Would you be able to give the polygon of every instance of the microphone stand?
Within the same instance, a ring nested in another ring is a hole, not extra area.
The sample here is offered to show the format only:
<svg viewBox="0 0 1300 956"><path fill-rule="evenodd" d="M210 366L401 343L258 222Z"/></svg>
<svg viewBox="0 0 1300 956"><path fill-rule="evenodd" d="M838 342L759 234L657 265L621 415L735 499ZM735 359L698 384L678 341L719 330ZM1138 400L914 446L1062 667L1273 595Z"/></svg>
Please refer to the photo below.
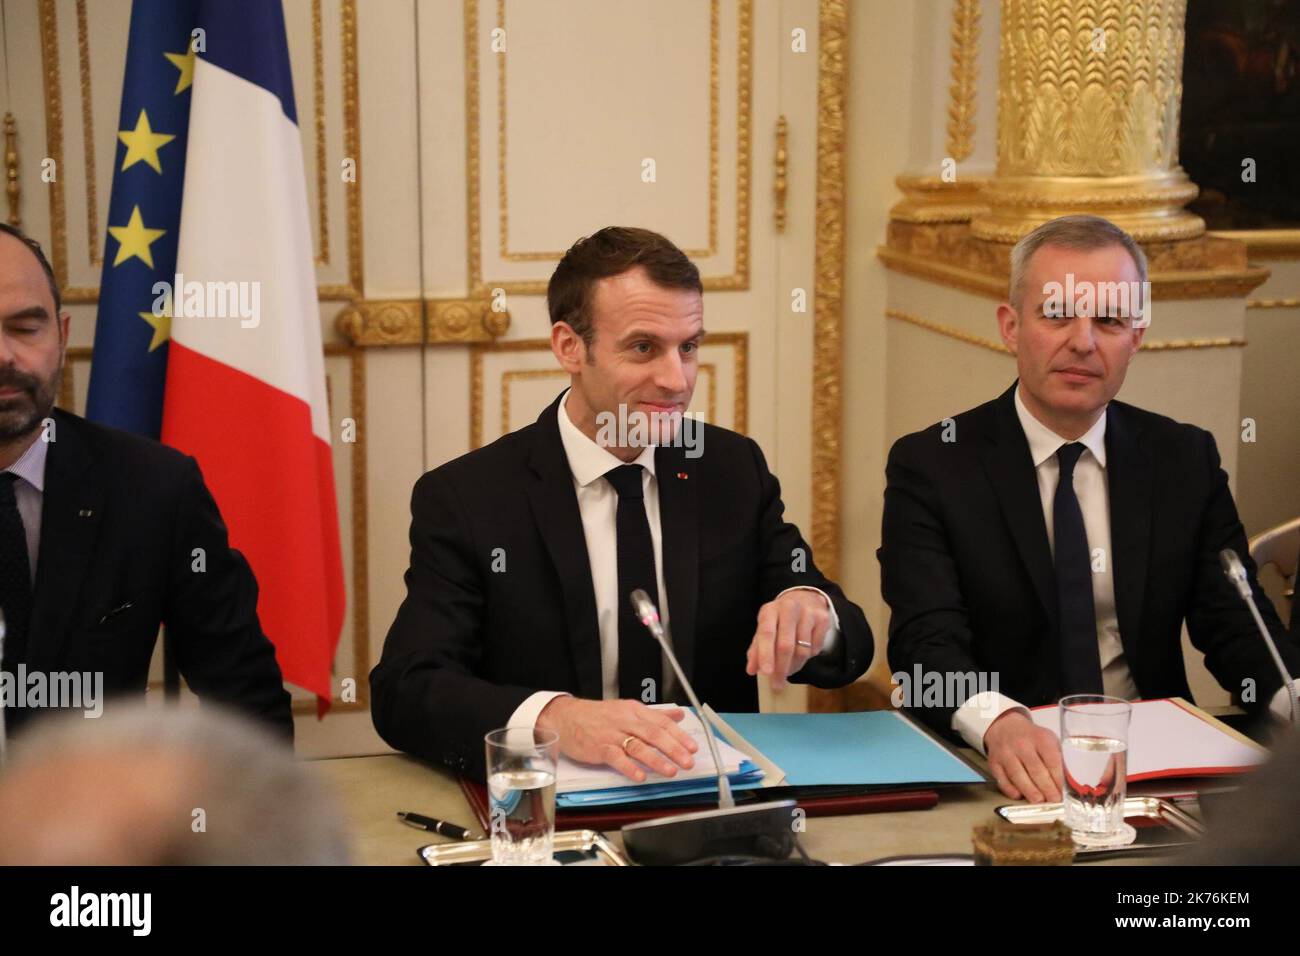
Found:
<svg viewBox="0 0 1300 956"><path fill-rule="evenodd" d="M1282 678L1282 686L1287 690L1290 707L1290 722L1295 727L1300 709L1298 705L1296 687L1288 672L1278 649L1261 616L1255 601L1245 568L1236 552L1231 549L1225 549L1220 552L1220 562L1226 576L1233 585L1250 610L1258 629Z"/></svg>
<svg viewBox="0 0 1300 956"><path fill-rule="evenodd" d="M713 737L712 724L684 673L667 639L656 608L644 590L638 589L631 596L637 616L659 643L700 717L718 777L719 808L628 824L621 829L624 847L633 861L645 865L676 865L731 855L757 856L778 860L787 859L795 845L793 821L797 804L793 798L736 807Z"/></svg>
<svg viewBox="0 0 1300 956"><path fill-rule="evenodd" d="M682 670L674 652L668 643L656 608L644 590L638 589L632 592L632 600L639 618L658 642L668 659L680 684L685 690L705 730L706 741L714 764L719 790L719 808L734 808L734 799L731 792L729 779L725 772L717 749L711 721Z"/></svg>

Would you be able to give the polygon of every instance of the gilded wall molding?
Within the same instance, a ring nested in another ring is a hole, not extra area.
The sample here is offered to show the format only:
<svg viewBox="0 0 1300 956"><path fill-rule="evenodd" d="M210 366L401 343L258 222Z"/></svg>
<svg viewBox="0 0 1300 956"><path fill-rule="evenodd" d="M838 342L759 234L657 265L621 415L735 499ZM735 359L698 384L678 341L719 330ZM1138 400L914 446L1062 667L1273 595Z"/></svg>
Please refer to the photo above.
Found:
<svg viewBox="0 0 1300 956"><path fill-rule="evenodd" d="M510 312L493 311L491 299L483 298L455 299L359 300L349 304L336 318L336 328L340 335L352 344L361 347L460 344L494 341L506 332L510 323ZM427 334L422 315L427 315Z"/></svg>
<svg viewBox="0 0 1300 956"><path fill-rule="evenodd" d="M976 106L976 81L978 69L978 44L980 33L980 0L953 0L953 22L951 32L951 78L946 147L947 155L958 162L965 160L972 154Z"/></svg>
<svg viewBox="0 0 1300 956"><path fill-rule="evenodd" d="M550 352L550 340L544 338L499 341L472 346L470 353L470 449L477 449L484 444L484 357L490 353ZM712 332L707 334L703 343L703 347L728 346L733 350L732 368L735 381L732 430L745 434L748 426L748 336L747 332ZM508 386L510 381L543 378L565 379L565 372L558 368L505 370L502 374L502 432L508 431L510 404ZM710 422L717 423L717 363L701 363L700 368L711 372L706 381L706 414Z"/></svg>
<svg viewBox="0 0 1300 956"><path fill-rule="evenodd" d="M884 313L887 319L900 321L973 346L1011 356L1010 350L999 340L977 335L947 324L932 321L898 309L886 309ZM1139 351L1179 351L1224 348L1242 348L1248 344L1244 339L1228 337L1200 337L1176 339L1144 341Z"/></svg>
<svg viewBox="0 0 1300 956"><path fill-rule="evenodd" d="M890 209L890 219L904 222L927 223L969 222L974 216L987 211L987 201L983 193L989 178L985 176L965 176L958 180L947 181L938 176L927 174L902 174L895 178L895 184L905 196Z"/></svg>
<svg viewBox="0 0 1300 956"><path fill-rule="evenodd" d="M523 369L507 370L502 373L500 380L500 430L503 435L511 431L510 424L512 405L510 387L516 381L527 381L553 379L567 384L568 376L560 367L549 369ZM705 422L717 423L717 367L715 363L699 363L698 370L704 377L706 391L705 396Z"/></svg>
<svg viewBox="0 0 1300 956"><path fill-rule="evenodd" d="M86 184L86 206L88 253L91 263L97 266L103 264L99 249L100 238L98 220L97 185L95 179L95 142L93 118L93 107L87 19L86 0L77 0L76 5L78 47L78 61L82 112L84 157Z"/></svg>
<svg viewBox="0 0 1300 956"><path fill-rule="evenodd" d="M352 592L351 596L353 639L352 673L342 676L354 678L356 683L356 701L342 702L332 679L332 712L369 711L370 630L369 613L368 460L365 350L340 344L325 344L324 356L345 356L349 362L349 387L350 415L356 423L355 440L352 444L351 459ZM296 713L316 714L316 701L295 701L294 708ZM338 671L337 660L332 670Z"/></svg>
<svg viewBox="0 0 1300 956"><path fill-rule="evenodd" d="M1246 308L1251 309L1279 309L1300 308L1300 298L1291 298L1263 299L1248 299L1246 303Z"/></svg>
<svg viewBox="0 0 1300 956"><path fill-rule="evenodd" d="M776 147L774 155L774 184L773 188L774 208L774 225L778 233L784 232L787 218L786 202L788 191L788 121L784 115L779 115L775 133Z"/></svg>
<svg viewBox="0 0 1300 956"><path fill-rule="evenodd" d="M463 0L464 20L467 203L467 269L471 294L484 295L495 289L514 294L545 295L546 279L496 280L484 278L482 258L481 109L479 0ZM701 277L706 292L749 289L749 255L752 122L752 0L738 0L736 221L735 260L731 275ZM719 173L718 146L718 0L711 0L710 139L710 225L709 250L686 250L693 257L712 256L717 246L718 224L717 201ZM508 212L505 175L505 55L498 55L498 253L507 260L558 262L563 252L509 252L508 247ZM498 24L504 21L504 0L497 0Z"/></svg>
<svg viewBox="0 0 1300 956"><path fill-rule="evenodd" d="M364 296L363 210L362 199L363 167L361 146L357 40L357 15L356 0L341 0L341 41L343 65L343 124L346 155L355 162L356 180L347 184L346 205L347 211L348 285L343 287L325 286L320 289L320 298L351 300Z"/></svg>
<svg viewBox="0 0 1300 956"><path fill-rule="evenodd" d="M716 254L718 243L719 119L720 0L710 0L709 120L708 229L707 248L682 249L691 258L709 258ZM498 256L505 261L540 261L557 262L563 257L564 251L511 251L509 237L507 144L507 66L509 54L507 49L496 55L498 81L497 86ZM496 26L506 31L506 0L496 0Z"/></svg>
<svg viewBox="0 0 1300 956"><path fill-rule="evenodd" d="M889 269L1001 301L1007 295L1010 245L980 241L972 236L973 229L962 223L916 223L894 220L889 223L886 243L877 250L878 257ZM1243 298L1269 278L1269 269L1248 264L1245 248L1240 242L1205 236L1176 242L1141 242L1149 259L1151 288L1155 299Z"/></svg>
<svg viewBox="0 0 1300 956"><path fill-rule="evenodd" d="M50 249L49 256L64 303L93 302L97 300L97 290L92 288L73 288L68 286L66 209L63 184L63 107L58 42L57 13L54 0L39 0L38 11L43 69L47 152L59 174L48 184L50 213Z"/></svg>
<svg viewBox="0 0 1300 956"><path fill-rule="evenodd" d="M502 435L510 432L510 419L511 407L510 388L513 382L546 379L554 379L558 382L567 382L568 375L559 367L547 369L520 369L504 371L500 378L500 430ZM472 448L480 445L472 443Z"/></svg>
<svg viewBox="0 0 1300 956"><path fill-rule="evenodd" d="M17 134L16 123L12 112L6 111L4 118L4 134L5 189L8 209L7 222L14 227L21 227L21 187L19 181L19 157L17 149Z"/></svg>
<svg viewBox="0 0 1300 956"><path fill-rule="evenodd" d="M838 578L840 562L840 535L842 395L841 390L843 289L845 242L845 180L848 0L819 0L819 46L816 199L817 232L815 254L813 399L812 406L812 547L821 571L832 579Z"/></svg>
<svg viewBox="0 0 1300 956"><path fill-rule="evenodd" d="M325 121L324 110L324 63L321 0L311 0L312 43L313 57L314 127L315 138L318 230L316 263L328 264L330 257L330 248L327 191Z"/></svg>
<svg viewBox="0 0 1300 956"><path fill-rule="evenodd" d="M47 153L60 173L49 185L50 227L50 260L65 303L97 303L98 287L69 287L68 277L66 201L63 184L64 154L62 89L56 0L37 0L45 103ZM361 190L361 172L355 0L340 0L344 141L346 154L356 162L357 180L346 185L348 280L345 284L318 284L318 298L323 301L348 301L360 298L364 284ZM87 7L85 0L77 0L76 10L86 176L88 248L92 264L101 264L94 145ZM326 177L323 100L323 56L314 57L316 112L317 185ZM329 243L326 204L323 191L319 194L322 253L315 261L328 262ZM313 43L319 48L319 0L313 0Z"/></svg>
<svg viewBox="0 0 1300 956"><path fill-rule="evenodd" d="M842 365L843 270L845 250L845 188L847 53L849 35L848 0L819 0L819 14L816 182L816 222L812 426L812 522L810 542L820 570L832 580L839 578L841 551L840 505L841 501ZM851 689L827 690L809 688L807 700L810 712L848 710L853 693Z"/></svg>
<svg viewBox="0 0 1300 956"><path fill-rule="evenodd" d="M1245 243L1249 258L1256 260L1288 260L1300 258L1300 229L1274 229L1270 230L1238 230L1212 231L1210 235L1228 239L1232 239Z"/></svg>

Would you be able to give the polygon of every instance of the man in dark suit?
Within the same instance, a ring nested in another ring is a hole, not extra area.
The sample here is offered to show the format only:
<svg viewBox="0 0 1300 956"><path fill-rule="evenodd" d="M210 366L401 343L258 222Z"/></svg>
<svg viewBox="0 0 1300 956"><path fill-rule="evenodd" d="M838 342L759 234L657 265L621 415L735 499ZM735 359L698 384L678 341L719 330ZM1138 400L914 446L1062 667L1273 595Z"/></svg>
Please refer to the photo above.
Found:
<svg viewBox="0 0 1300 956"><path fill-rule="evenodd" d="M784 520L778 483L752 439L682 417L694 390L703 325L702 289L697 268L667 239L645 230L610 227L574 244L558 266L548 286L553 351L572 383L533 424L425 474L414 488L407 592L371 677L373 719L380 734L395 747L483 778L485 733L497 727L531 725L557 732L562 753L580 761L609 764L633 779L645 779L645 768L669 775L693 765L694 742L675 725L684 712L649 708L649 703L684 700L654 641L633 615L628 593L642 587L657 602L683 670L703 701L722 711L756 711L759 673L780 689L787 680L832 688L863 674L873 654L870 631L862 611L820 574L798 529Z"/></svg>
<svg viewBox="0 0 1300 956"><path fill-rule="evenodd" d="M257 584L244 558L228 546L225 525L193 459L152 441L93 423L53 407L66 349L70 317L61 310L54 276L38 245L7 225L0 229L0 604L6 624L3 651L5 680L18 696L4 708L10 734L33 718L32 706L83 707L98 679L104 696L144 694L160 624L165 624L180 672L200 699L221 702L264 721L292 741L292 714L271 643L261 631L256 612ZM72 688L71 674L82 674L81 701L37 700L30 694L35 681Z"/></svg>
<svg viewBox="0 0 1300 956"><path fill-rule="evenodd" d="M881 550L882 590L892 610L888 648L891 667L914 685L916 675L938 673L952 690L941 703L912 700L913 710L939 731L954 733L984 753L1004 794L1035 801L1060 799L1060 750L1054 734L1033 724L1026 709L1076 693L1104 693L1125 698L1190 697L1179 636L1183 622L1217 681L1248 709L1287 707L1285 689L1248 611L1220 570L1219 551L1230 547L1243 558L1258 602L1293 675L1300 672L1300 658L1254 578L1244 533L1210 433L1114 400L1146 330L1146 258L1127 233L1098 217L1073 216L1051 221L1024 238L1013 251L1010 302L998 307L1000 335L1017 360L1019 380L999 398L896 442L889 454ZM1128 306L1107 291L1121 282L1136 293ZM1060 291L1072 287L1081 297L1064 303Z"/></svg>

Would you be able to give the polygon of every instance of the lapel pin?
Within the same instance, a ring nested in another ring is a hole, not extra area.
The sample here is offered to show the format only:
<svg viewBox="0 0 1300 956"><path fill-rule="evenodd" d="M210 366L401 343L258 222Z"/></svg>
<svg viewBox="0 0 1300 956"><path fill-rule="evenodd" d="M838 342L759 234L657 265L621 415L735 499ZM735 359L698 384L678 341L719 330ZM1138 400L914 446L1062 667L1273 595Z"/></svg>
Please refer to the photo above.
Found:
<svg viewBox="0 0 1300 956"><path fill-rule="evenodd" d="M677 472L676 477L681 480L686 480L690 476L685 472Z"/></svg>
<svg viewBox="0 0 1300 956"><path fill-rule="evenodd" d="M79 517L89 517L93 515L93 509L84 508L80 509L78 513Z"/></svg>

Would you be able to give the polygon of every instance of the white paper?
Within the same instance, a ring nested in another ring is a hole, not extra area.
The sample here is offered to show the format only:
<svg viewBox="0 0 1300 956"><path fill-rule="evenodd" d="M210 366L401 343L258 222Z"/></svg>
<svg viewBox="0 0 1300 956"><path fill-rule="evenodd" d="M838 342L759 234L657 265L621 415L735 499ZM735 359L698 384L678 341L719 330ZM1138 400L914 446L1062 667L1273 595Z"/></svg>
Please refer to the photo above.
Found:
<svg viewBox="0 0 1300 956"><path fill-rule="evenodd" d="M609 766L580 763L562 755L557 762L557 793L566 793L716 777L716 772L706 739L703 725L691 710L684 708L687 716L677 725L694 739L699 748L693 755L695 766L690 770L680 768L674 777L666 777L643 766L646 771L646 780L639 784ZM725 772L729 775L738 771L742 761L749 758L724 740L718 739L716 743ZM677 706L672 704L652 705L654 709L671 709Z"/></svg>
<svg viewBox="0 0 1300 956"><path fill-rule="evenodd" d="M1128 740L1127 775L1130 781L1150 776L1203 776L1207 770L1221 768L1251 768L1263 762L1267 756L1263 749L1243 742L1220 727L1201 718L1171 700L1133 701ZM1060 711L1058 705L1032 709L1034 722L1060 735Z"/></svg>

